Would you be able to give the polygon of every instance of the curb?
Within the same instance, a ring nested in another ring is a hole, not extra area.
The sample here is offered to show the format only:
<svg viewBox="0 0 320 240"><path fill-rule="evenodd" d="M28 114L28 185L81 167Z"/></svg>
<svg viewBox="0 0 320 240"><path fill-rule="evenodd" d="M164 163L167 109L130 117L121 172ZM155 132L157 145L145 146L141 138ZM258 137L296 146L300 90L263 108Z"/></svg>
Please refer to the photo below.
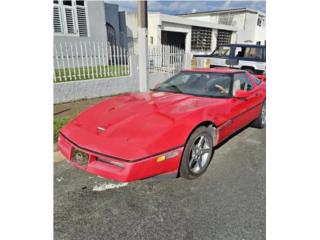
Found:
<svg viewBox="0 0 320 240"><path fill-rule="evenodd" d="M64 160L65 160L64 156L62 156L62 154L60 152L56 151L54 151L53 156L54 163L60 162Z"/></svg>

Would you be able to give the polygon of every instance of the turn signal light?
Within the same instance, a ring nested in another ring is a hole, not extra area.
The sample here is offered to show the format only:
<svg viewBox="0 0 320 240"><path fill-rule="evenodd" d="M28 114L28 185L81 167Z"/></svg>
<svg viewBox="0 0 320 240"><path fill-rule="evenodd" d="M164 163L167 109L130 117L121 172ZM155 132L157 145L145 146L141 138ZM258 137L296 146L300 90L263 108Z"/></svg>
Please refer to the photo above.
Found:
<svg viewBox="0 0 320 240"><path fill-rule="evenodd" d="M171 152L161 156L160 155L157 159L156 157L156 162L161 162L168 159L175 157L179 155L179 152L177 151L173 151L175 152Z"/></svg>
<svg viewBox="0 0 320 240"><path fill-rule="evenodd" d="M166 158L164 155L159 157L156 159L156 162L160 162L165 160Z"/></svg>

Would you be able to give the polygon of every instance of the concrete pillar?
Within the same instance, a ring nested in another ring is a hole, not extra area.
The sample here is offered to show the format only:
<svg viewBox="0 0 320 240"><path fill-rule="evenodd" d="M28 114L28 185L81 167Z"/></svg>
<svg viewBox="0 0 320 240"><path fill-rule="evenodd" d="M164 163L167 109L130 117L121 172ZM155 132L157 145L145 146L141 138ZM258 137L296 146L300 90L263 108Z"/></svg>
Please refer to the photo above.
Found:
<svg viewBox="0 0 320 240"><path fill-rule="evenodd" d="M213 52L215 49L217 45L217 40L218 30L216 29L212 29L211 44L211 51Z"/></svg>
<svg viewBox="0 0 320 240"><path fill-rule="evenodd" d="M185 52L187 53L191 53L191 31L186 34L185 45Z"/></svg>
<svg viewBox="0 0 320 240"><path fill-rule="evenodd" d="M139 91L143 92L149 90L148 83L147 61L147 59L148 53L147 55L148 47L148 30L147 5L147 1L138 1L138 55L139 59L138 60L139 82Z"/></svg>

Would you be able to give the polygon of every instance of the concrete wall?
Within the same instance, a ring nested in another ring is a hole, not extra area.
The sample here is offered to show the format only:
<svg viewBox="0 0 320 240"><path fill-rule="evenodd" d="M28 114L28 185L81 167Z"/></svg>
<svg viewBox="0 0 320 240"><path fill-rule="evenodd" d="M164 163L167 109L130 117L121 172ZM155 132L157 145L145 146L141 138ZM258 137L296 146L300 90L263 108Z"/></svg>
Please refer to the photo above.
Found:
<svg viewBox="0 0 320 240"><path fill-rule="evenodd" d="M133 83L131 77L120 77L118 78L110 78L90 80L74 81L70 82L56 83L54 85L54 103L59 103L66 102L88 98L92 98L109 95L132 91L137 91L134 87L136 84Z"/></svg>

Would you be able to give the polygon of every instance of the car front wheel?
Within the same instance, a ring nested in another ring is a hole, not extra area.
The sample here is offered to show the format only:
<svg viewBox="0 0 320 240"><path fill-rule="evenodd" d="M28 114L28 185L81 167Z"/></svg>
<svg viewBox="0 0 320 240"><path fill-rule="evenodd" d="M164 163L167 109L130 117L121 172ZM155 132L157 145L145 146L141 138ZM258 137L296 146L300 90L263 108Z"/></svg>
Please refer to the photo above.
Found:
<svg viewBox="0 0 320 240"><path fill-rule="evenodd" d="M201 126L194 131L189 138L185 147L181 161L180 168L180 176L187 179L193 179L198 177L206 171L208 167L214 152L213 147L213 140L212 135L209 129L205 126Z"/></svg>

